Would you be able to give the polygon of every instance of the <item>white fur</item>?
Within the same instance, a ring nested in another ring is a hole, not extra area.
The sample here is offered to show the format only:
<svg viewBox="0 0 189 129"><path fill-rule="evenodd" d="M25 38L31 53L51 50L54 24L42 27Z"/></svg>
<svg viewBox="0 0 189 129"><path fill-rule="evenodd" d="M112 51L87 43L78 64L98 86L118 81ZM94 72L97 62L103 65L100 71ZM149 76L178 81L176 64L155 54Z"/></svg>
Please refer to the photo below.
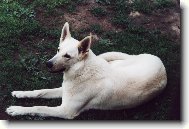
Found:
<svg viewBox="0 0 189 129"><path fill-rule="evenodd" d="M59 48L62 49L55 56L52 60L56 63L54 70L60 69L61 66L58 66L59 62L65 63L66 59L63 59L62 55L68 53L73 56L73 59L67 64L69 69L64 72L64 81L62 84L62 88L51 89L47 89L31 91L16 91L12 92L12 95L19 98L27 97L31 98L53 98L62 97L62 104L57 107L52 107L40 106L31 107L11 106L5 111L9 114L13 116L18 115L24 115L28 114L33 115L48 116L64 118L68 119L72 119L77 116L82 112L89 109L116 109L131 108L151 99L164 89L166 85L167 81L166 73L165 68L161 60L157 57L149 54L131 55L126 54L118 52L110 52L97 56L91 50L87 53L87 57L81 60L77 49L79 42L71 37L69 34L65 40L60 42Z"/></svg>

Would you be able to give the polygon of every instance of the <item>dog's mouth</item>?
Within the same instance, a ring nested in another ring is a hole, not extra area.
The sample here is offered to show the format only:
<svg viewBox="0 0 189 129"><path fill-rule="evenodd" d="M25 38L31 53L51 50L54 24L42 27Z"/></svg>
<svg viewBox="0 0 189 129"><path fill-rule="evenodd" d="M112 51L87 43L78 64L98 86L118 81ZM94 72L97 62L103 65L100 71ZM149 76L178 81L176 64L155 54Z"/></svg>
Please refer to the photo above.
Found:
<svg viewBox="0 0 189 129"><path fill-rule="evenodd" d="M67 68L63 68L58 70L49 69L49 72L52 73L61 73L65 71L66 69Z"/></svg>

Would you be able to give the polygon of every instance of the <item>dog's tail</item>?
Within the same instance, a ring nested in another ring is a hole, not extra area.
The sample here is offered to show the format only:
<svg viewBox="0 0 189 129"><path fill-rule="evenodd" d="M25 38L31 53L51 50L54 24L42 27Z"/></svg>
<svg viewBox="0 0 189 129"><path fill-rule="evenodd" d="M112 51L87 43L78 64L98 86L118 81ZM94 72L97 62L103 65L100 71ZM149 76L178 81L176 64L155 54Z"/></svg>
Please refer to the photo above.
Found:
<svg viewBox="0 0 189 129"><path fill-rule="evenodd" d="M108 53L104 53L99 55L98 56L104 59L109 62L111 61L118 60L123 60L127 59L132 55L124 54L126 53L116 52L106 52Z"/></svg>

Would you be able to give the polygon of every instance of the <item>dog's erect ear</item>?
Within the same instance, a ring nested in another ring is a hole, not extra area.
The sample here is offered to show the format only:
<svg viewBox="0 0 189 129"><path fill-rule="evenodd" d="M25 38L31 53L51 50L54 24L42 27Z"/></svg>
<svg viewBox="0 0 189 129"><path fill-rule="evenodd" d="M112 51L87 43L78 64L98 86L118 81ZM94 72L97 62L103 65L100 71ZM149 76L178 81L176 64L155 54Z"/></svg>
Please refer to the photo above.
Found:
<svg viewBox="0 0 189 129"><path fill-rule="evenodd" d="M68 22L66 22L63 27L61 36L60 40L62 41L66 39L64 38L68 38L71 37L70 31L69 30L69 26Z"/></svg>
<svg viewBox="0 0 189 129"><path fill-rule="evenodd" d="M82 41L80 41L78 48L79 53L85 53L89 51L91 44L91 36L89 36L85 37Z"/></svg>
<svg viewBox="0 0 189 129"><path fill-rule="evenodd" d="M91 44L91 36L88 36L81 41L80 42L78 47L79 57L80 60L85 59L83 58L87 57Z"/></svg>

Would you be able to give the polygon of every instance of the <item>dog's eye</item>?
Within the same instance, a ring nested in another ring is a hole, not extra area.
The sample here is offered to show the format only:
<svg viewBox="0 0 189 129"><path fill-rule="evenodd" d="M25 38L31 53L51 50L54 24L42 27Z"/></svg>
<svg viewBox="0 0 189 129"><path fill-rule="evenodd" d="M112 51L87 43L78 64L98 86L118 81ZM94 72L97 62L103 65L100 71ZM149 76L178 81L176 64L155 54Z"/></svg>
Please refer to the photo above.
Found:
<svg viewBox="0 0 189 129"><path fill-rule="evenodd" d="M60 49L58 49L57 51L58 53Z"/></svg>
<svg viewBox="0 0 189 129"><path fill-rule="evenodd" d="M66 53L64 56L66 58L71 58L71 56Z"/></svg>

